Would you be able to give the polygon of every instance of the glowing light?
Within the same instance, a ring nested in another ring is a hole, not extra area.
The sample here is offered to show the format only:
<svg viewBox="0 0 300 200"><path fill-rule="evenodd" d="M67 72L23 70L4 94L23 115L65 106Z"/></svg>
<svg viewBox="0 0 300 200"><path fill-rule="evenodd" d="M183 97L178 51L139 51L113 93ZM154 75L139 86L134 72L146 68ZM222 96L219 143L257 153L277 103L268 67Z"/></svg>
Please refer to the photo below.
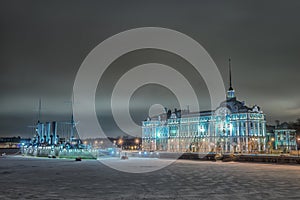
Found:
<svg viewBox="0 0 300 200"><path fill-rule="evenodd" d="M230 132L232 132L233 128L233 126L234 125L230 124L229 127Z"/></svg>
<svg viewBox="0 0 300 200"><path fill-rule="evenodd" d="M198 128L199 131L203 133L205 131L204 127L199 125Z"/></svg>
<svg viewBox="0 0 300 200"><path fill-rule="evenodd" d="M159 131L157 134L158 139L160 136L161 136Z"/></svg>
<svg viewBox="0 0 300 200"><path fill-rule="evenodd" d="M123 144L123 140L121 139L119 139L118 142L119 145L122 145Z"/></svg>

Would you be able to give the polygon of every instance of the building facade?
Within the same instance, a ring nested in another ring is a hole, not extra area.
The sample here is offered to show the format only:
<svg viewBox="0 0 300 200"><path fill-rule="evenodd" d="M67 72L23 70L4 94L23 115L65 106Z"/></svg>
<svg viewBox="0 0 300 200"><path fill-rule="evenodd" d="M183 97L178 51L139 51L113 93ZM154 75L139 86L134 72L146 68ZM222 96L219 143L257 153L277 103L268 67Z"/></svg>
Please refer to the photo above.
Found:
<svg viewBox="0 0 300 200"><path fill-rule="evenodd" d="M169 109L166 113L148 119L142 122L142 148L146 151L190 152L204 152L202 153L213 152L225 153L234 152L261 152L266 150L266 123L265 116L258 105L250 107L246 106L244 102L238 101L235 95L235 92L231 85L231 72L230 74L230 87L227 93L227 97L225 101L221 103L219 107L212 111L196 112L192 113L188 110L176 110L172 113Z"/></svg>
<svg viewBox="0 0 300 200"><path fill-rule="evenodd" d="M289 124L285 122L281 124L278 124L275 126L269 128L267 135L267 145L271 153L272 150L279 150L282 152L289 152L292 150L297 150L297 137L296 130L291 128Z"/></svg>

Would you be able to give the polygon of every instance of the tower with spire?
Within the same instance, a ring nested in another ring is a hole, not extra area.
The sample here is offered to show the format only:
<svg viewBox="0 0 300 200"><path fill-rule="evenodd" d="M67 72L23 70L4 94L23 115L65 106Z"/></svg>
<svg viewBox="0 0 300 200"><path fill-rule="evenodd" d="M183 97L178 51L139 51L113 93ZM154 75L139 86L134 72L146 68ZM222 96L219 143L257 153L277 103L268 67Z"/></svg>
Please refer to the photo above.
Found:
<svg viewBox="0 0 300 200"><path fill-rule="evenodd" d="M230 86L227 92L227 100L233 99L237 97L235 97L235 92L233 88L232 87L232 82L231 67L231 60L229 57L229 86Z"/></svg>
<svg viewBox="0 0 300 200"><path fill-rule="evenodd" d="M156 116L143 122L142 133L142 139L143 149L148 151L152 150L176 152L201 152L205 153L211 150L217 153L221 152L246 152L244 153L266 151L266 126L265 115L258 106L249 107L242 101L237 100L232 84L232 78L231 59L229 58L228 68L229 82L228 88L226 96L226 100L222 101L218 107L214 110L187 113L175 110L174 112L168 111L167 115ZM195 128L185 129L190 126L190 120L194 120L197 125ZM163 137L156 132L157 128L164 131L165 136ZM178 124L174 125L174 115L177 121L178 119ZM199 136L192 137L195 132L199 132ZM201 137L202 143L197 143L200 139ZM155 144L149 141L158 141ZM183 145L175 145L179 143ZM184 129L186 131L179 131Z"/></svg>

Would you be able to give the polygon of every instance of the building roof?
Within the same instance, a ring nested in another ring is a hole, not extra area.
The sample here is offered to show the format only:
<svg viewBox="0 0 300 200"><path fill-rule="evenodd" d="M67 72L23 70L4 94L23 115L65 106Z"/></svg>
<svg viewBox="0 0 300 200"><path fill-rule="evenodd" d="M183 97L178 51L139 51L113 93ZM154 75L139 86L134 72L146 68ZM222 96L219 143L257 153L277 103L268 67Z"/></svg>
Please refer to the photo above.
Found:
<svg viewBox="0 0 300 200"><path fill-rule="evenodd" d="M227 107L230 111L232 113L242 113L247 112L253 110L253 108L248 108L250 107L246 106L244 102L239 101L235 98L232 98L228 99L222 102L221 103L220 105L216 110L221 107ZM259 106L258 109L259 110L260 110Z"/></svg>

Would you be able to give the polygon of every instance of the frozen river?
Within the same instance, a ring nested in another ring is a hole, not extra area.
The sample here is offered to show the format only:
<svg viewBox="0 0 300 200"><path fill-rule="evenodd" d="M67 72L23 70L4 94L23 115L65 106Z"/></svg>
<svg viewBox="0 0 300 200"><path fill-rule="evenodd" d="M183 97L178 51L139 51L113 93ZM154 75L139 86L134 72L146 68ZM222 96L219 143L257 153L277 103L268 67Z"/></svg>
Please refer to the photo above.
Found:
<svg viewBox="0 0 300 200"><path fill-rule="evenodd" d="M56 159L44 159L17 157L0 157L0 199L300 199L300 166L245 163L232 163L188 161L180 160L160 170L147 173L126 173L112 169L95 160L84 160L81 162L76 162L72 160ZM122 165L128 163L150 168L158 162L166 162L165 160L153 159L135 159L123 160L115 159L111 161Z"/></svg>

